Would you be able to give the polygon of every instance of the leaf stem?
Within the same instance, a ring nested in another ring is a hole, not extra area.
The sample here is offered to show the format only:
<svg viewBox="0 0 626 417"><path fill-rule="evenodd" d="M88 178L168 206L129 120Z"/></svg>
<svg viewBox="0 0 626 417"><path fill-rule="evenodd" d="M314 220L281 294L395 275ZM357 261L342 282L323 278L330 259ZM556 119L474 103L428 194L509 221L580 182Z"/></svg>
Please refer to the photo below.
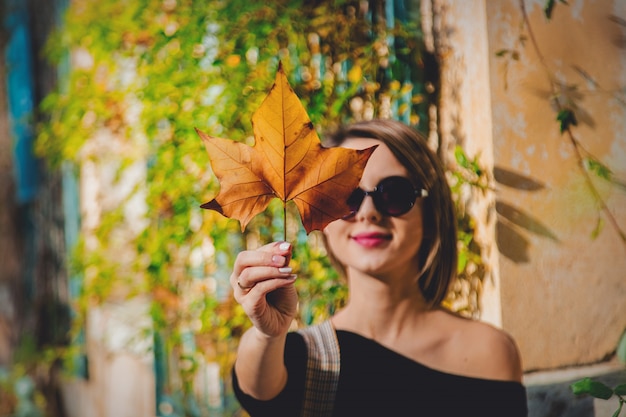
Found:
<svg viewBox="0 0 626 417"><path fill-rule="evenodd" d="M287 241L287 203L285 202L283 202L283 221L284 219L283 226L283 241Z"/></svg>

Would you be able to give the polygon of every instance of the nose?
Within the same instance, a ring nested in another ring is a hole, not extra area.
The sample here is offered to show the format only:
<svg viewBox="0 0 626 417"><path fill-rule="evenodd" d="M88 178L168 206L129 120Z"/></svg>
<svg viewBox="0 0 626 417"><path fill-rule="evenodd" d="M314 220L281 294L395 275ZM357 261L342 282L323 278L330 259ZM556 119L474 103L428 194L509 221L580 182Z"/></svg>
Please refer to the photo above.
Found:
<svg viewBox="0 0 626 417"><path fill-rule="evenodd" d="M373 197L368 192L364 197L360 207L356 214L356 219L359 221L368 221L374 223L376 223L380 221L382 217L381 213L378 211L374 203Z"/></svg>

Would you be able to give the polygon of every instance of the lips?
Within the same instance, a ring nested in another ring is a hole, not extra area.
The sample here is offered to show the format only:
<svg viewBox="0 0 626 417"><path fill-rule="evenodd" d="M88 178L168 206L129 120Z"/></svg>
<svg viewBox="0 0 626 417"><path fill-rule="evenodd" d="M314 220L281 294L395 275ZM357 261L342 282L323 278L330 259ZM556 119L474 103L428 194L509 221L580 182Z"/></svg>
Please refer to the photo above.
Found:
<svg viewBox="0 0 626 417"><path fill-rule="evenodd" d="M383 233L375 232L368 232L366 233L361 233L351 236L352 240L358 244L364 247L371 248L381 246L385 244L391 240L391 235Z"/></svg>

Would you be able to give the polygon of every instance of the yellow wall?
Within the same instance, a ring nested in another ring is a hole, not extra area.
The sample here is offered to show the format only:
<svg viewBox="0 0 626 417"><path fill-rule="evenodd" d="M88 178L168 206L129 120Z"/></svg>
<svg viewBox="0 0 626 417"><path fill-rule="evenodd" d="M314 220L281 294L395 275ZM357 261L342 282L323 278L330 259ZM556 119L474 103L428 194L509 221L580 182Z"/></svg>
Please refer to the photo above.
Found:
<svg viewBox="0 0 626 417"><path fill-rule="evenodd" d="M498 184L497 195L502 226L498 228L498 240L502 253L505 245L513 246L512 257L500 256L501 295L503 326L518 339L528 369L557 367L599 361L616 348L620 336L626 327L626 244L602 216L606 225L597 239L591 237L599 216L598 208L577 162L576 153L568 135L559 133L555 110L551 107L549 73L565 86L577 86L577 92L571 94L580 124L572 130L575 138L590 152L613 169L622 179L626 179L626 46L626 28L610 20L610 14L626 18L625 1L572 1L570 6L557 5L551 22L544 17L540 5L535 2L527 6L529 21L548 71L544 69L530 39L523 46L514 44L522 17L518 1L487 1L490 46L494 157L496 166L535 181L540 188L533 191ZM594 181L622 230L626 230L626 190L610 186L604 181ZM519 61L505 62L494 57L497 50L513 46L520 52ZM596 81L600 87L595 87L573 68L581 69ZM529 216L525 228L510 222L517 217Z"/></svg>
<svg viewBox="0 0 626 417"><path fill-rule="evenodd" d="M577 0L565 5L558 2L551 22L543 16L543 1L525 1L529 21L547 69L542 64L523 23L520 0L435 0L431 3L439 19L440 51L444 65L444 90L442 122L455 125L444 130L461 140L471 153L480 154L486 166L494 165L495 189L483 214L486 219L495 214L497 222L491 231L499 249L491 259L494 270L483 301L487 309L486 319L501 326L515 337L521 350L526 370L547 369L597 362L614 352L620 336L626 327L626 244L598 208L577 162L576 154L568 136L560 133L555 111L551 104L549 74L564 85L576 86L577 91L570 94L576 104L579 125L573 128L574 137L590 152L609 166L626 183L626 27L608 19L612 14L626 20L626 3L622 0ZM606 181L596 180L595 184L622 230L626 230L626 187L610 187ZM591 238L599 215L605 222L604 228L596 239ZM503 49L517 52L518 60L495 56ZM599 83L596 88L577 71L577 66ZM523 44L519 42L521 34L527 38Z"/></svg>

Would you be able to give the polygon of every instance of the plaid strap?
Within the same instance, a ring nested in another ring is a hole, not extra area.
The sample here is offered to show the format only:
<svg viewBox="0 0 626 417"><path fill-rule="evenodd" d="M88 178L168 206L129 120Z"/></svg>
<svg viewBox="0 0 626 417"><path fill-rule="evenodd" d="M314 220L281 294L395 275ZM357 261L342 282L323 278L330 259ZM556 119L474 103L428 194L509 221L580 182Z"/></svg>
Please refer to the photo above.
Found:
<svg viewBox="0 0 626 417"><path fill-rule="evenodd" d="M333 409L340 371L340 351L335 331L330 320L326 320L322 323L298 331L303 337L306 343L308 354L306 374L304 399L301 417L331 417Z"/></svg>

